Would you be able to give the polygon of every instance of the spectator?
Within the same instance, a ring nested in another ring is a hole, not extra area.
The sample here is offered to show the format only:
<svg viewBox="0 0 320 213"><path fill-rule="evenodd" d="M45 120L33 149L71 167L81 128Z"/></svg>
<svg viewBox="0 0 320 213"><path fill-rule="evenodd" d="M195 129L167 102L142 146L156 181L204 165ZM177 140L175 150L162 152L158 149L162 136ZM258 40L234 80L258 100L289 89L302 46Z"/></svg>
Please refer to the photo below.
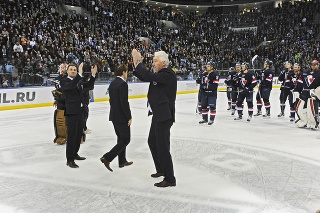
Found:
<svg viewBox="0 0 320 213"><path fill-rule="evenodd" d="M13 51L18 53L22 53L23 52L23 48L21 44L19 42L15 42L17 43L13 46Z"/></svg>

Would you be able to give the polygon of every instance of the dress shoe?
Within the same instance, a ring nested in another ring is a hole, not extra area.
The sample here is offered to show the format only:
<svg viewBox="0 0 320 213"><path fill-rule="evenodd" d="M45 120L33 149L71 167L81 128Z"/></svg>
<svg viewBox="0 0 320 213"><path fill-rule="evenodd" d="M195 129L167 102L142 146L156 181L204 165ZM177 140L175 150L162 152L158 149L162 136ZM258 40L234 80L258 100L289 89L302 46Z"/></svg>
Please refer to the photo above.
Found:
<svg viewBox="0 0 320 213"><path fill-rule="evenodd" d="M167 187L176 186L176 183L170 183L164 180L158 183L155 183L154 186L159 187Z"/></svg>
<svg viewBox="0 0 320 213"><path fill-rule="evenodd" d="M121 168L123 168L125 166L129 166L133 164L133 162L131 161L128 162L128 161L118 166Z"/></svg>
<svg viewBox="0 0 320 213"><path fill-rule="evenodd" d="M164 175L163 173L157 173L159 172L152 174L151 173L151 177L156 178L161 176L165 176Z"/></svg>
<svg viewBox="0 0 320 213"><path fill-rule="evenodd" d="M75 160L85 160L87 158L83 157L80 157L78 154L75 158Z"/></svg>
<svg viewBox="0 0 320 213"><path fill-rule="evenodd" d="M101 157L100 160L105 166L109 171L113 172L113 171L110 167L110 162L108 161L103 157Z"/></svg>
<svg viewBox="0 0 320 213"><path fill-rule="evenodd" d="M68 166L72 168L79 168L79 166L73 161L69 161L65 164Z"/></svg>

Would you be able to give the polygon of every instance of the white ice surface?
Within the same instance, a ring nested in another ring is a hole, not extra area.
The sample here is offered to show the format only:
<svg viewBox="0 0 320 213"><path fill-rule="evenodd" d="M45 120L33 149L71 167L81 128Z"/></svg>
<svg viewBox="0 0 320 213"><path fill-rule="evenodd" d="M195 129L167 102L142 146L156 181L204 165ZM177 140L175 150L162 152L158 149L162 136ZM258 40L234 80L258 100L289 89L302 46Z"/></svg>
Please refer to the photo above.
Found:
<svg viewBox="0 0 320 213"><path fill-rule="evenodd" d="M65 165L65 145L54 145L53 116L54 108L49 107L7 111L0 111L0 130L1 134L0 153L0 212L24 212L29 213L42 212L67 213L108 212L170 212L256 213L313 213L320 208L320 140L316 138L320 132L307 129L298 129L294 123L289 123L289 107L286 108L286 117L280 119L276 116L279 112L279 90L273 89L271 97L271 119L253 118L251 122L241 121L234 121L227 108L226 93L218 93L216 122L211 126L197 124L201 117L195 113L197 98L197 94L178 95L176 105L176 122L171 129L171 147L177 186L170 188L157 188L152 185L162 180L149 177L155 170L147 142L150 120L147 116L146 99L134 99L130 101L133 118L131 142L127 149L127 159L134 162L132 166L119 169L116 158L111 164L114 172L109 172L98 159L115 145L116 139L112 124L108 120L109 102L90 103L90 115L87 127L92 130L92 134L87 135L87 141L81 145L79 154L88 158L84 161L77 161L80 169L71 169ZM248 115L245 106L244 119Z"/></svg>

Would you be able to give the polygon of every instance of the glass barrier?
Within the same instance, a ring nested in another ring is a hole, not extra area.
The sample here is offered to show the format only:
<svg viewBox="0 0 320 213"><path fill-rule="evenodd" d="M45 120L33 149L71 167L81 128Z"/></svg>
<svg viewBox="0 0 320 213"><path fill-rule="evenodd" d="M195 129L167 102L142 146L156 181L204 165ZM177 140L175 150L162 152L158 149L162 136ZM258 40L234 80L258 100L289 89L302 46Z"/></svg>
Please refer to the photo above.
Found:
<svg viewBox="0 0 320 213"><path fill-rule="evenodd" d="M58 74L56 71L50 70L44 74L43 71L38 70L38 72L25 73L18 71L22 68L16 69L13 65L8 71L4 66L0 70L0 81L1 83L0 88L13 88L17 87L38 86L53 86L57 81ZM196 80L200 71L202 66L195 64L193 65L176 71L177 79L180 80ZM114 73L106 70L110 69L103 69L103 71L97 74L96 83L99 84L107 84L111 82L115 77ZM236 63L229 63L226 62L222 63L216 63L216 70L219 74L220 78L225 78L228 72L229 68ZM128 77L127 81L131 83L140 82L134 75L133 77L132 71L129 71ZM254 69L261 69L263 64L262 62L255 62ZM91 74L85 71L84 76L88 76ZM19 70L16 72L12 70Z"/></svg>

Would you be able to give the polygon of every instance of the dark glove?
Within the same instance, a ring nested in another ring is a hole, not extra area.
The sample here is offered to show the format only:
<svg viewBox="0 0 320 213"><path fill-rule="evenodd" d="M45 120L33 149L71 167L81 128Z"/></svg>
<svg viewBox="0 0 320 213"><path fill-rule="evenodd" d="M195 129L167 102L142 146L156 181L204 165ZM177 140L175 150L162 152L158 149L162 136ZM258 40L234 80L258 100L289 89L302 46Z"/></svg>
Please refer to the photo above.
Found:
<svg viewBox="0 0 320 213"><path fill-rule="evenodd" d="M247 87L245 87L242 92L244 93L242 94L248 94L249 92L249 88Z"/></svg>
<svg viewBox="0 0 320 213"><path fill-rule="evenodd" d="M287 71L284 70L280 72L280 75L282 75Z"/></svg>

